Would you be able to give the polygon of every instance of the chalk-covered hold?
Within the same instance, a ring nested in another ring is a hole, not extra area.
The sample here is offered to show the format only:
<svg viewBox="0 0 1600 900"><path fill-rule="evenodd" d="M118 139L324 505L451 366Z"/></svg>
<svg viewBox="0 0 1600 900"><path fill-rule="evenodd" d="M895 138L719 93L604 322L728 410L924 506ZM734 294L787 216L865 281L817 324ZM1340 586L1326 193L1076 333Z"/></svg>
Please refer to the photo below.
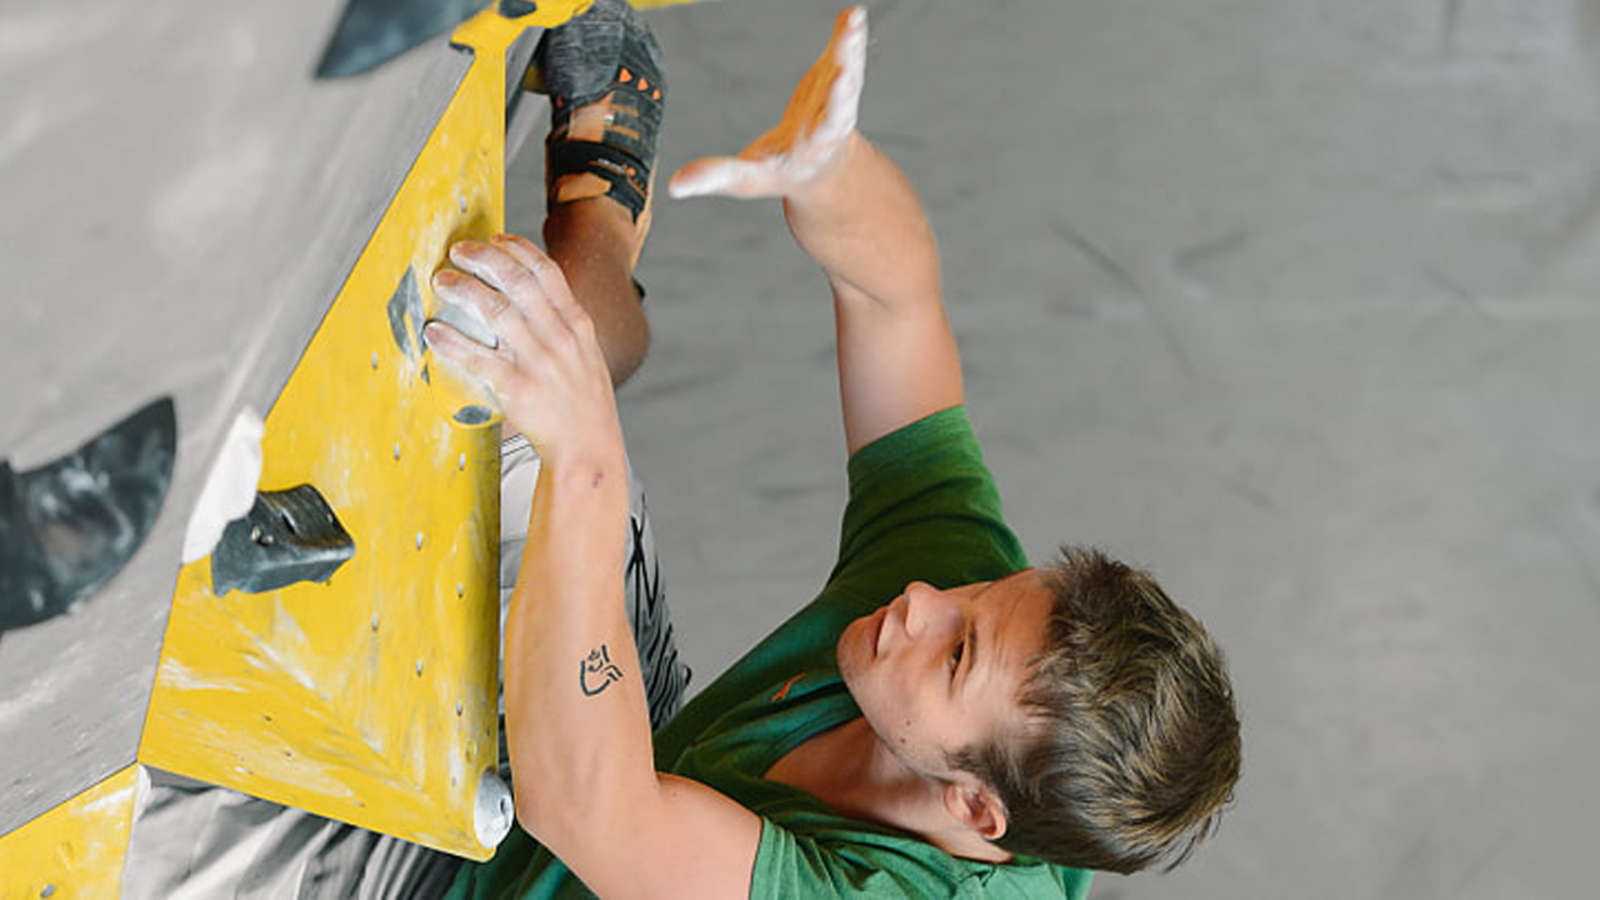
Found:
<svg viewBox="0 0 1600 900"><path fill-rule="evenodd" d="M477 840L485 848L497 847L510 831L515 819L513 799L510 790L494 771L484 771L480 779L475 799L475 828Z"/></svg>
<svg viewBox="0 0 1600 900"><path fill-rule="evenodd" d="M187 564L209 555L221 537L227 524L249 512L254 502L263 465L261 445L265 427L262 417L247 405L237 415L212 466L186 529L182 550L182 563Z"/></svg>

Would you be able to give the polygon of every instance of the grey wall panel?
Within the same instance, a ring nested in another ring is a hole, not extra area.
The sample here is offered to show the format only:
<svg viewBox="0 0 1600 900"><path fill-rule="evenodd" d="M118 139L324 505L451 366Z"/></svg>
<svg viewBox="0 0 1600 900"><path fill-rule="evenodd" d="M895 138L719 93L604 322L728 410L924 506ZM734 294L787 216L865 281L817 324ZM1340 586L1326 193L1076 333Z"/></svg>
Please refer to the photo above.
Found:
<svg viewBox="0 0 1600 900"><path fill-rule="evenodd" d="M129 566L71 615L0 637L0 831L6 832L134 760L177 569L183 530L210 461L236 412L246 404L266 414L471 59L435 41L362 78L316 83L308 77L342 4L329 0L260 4L67 2L0 6L0 194L7 202L0 222L0 268L7 278L0 343L0 455L22 469L60 455L157 395L176 397L180 437L175 482L153 534Z"/></svg>

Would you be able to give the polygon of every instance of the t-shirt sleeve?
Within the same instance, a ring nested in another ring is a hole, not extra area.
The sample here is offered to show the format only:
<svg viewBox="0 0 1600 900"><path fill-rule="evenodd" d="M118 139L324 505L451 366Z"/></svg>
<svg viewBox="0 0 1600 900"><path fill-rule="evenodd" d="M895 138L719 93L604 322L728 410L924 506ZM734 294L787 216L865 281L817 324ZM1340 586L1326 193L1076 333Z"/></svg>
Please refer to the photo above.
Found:
<svg viewBox="0 0 1600 900"><path fill-rule="evenodd" d="M926 843L899 834L854 832L847 836L794 831L765 818L753 871L750 894L752 900L774 900L778 898L943 897L961 898L998 897L1061 898L1065 900L1086 900L1091 874L1032 862L1021 866L961 862Z"/></svg>
<svg viewBox="0 0 1600 900"><path fill-rule="evenodd" d="M839 556L823 598L868 611L898 593L910 580L921 580L942 588L999 578L1028 565L1019 541L1003 520L999 495L992 475L984 461L964 406L955 406L916 421L858 450L848 462L849 496L841 528Z"/></svg>
<svg viewBox="0 0 1600 900"><path fill-rule="evenodd" d="M752 874L751 900L778 900L791 897L824 898L951 896L963 878L951 865L940 865L939 856L924 844L902 841L901 845L919 853L899 853L900 848L869 843L836 843L797 833L764 818L757 858Z"/></svg>

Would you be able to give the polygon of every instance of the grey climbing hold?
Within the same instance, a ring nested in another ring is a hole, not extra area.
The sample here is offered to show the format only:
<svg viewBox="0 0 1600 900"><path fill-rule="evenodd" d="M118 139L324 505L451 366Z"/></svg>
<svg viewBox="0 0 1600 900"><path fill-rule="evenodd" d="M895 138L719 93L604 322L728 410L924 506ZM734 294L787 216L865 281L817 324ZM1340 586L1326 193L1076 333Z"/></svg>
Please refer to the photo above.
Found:
<svg viewBox="0 0 1600 900"><path fill-rule="evenodd" d="M408 267L386 306L386 310L392 336L398 348L411 360L418 360L422 354L423 342L420 333L425 321L423 314L422 301L414 270Z"/></svg>
<svg viewBox="0 0 1600 900"><path fill-rule="evenodd" d="M228 524L212 558L213 592L219 596L234 589L257 594L304 581L325 581L356 552L355 543L320 493L312 485L302 485L288 490L259 493L249 514Z"/></svg>
<svg viewBox="0 0 1600 900"><path fill-rule="evenodd" d="M491 412L487 407L475 404L463 407L457 410L453 417L459 423L469 425L479 425L488 422L491 417Z"/></svg>
<svg viewBox="0 0 1600 900"><path fill-rule="evenodd" d="M19 473L0 460L0 631L33 625L67 612L122 569L144 542L159 515L170 486L176 450L175 408L171 398L161 398L142 408L71 453L49 464Z"/></svg>
<svg viewBox="0 0 1600 900"><path fill-rule="evenodd" d="M366 71L430 39L444 34L483 8L483 0L350 0L314 72L317 78L346 76Z"/></svg>

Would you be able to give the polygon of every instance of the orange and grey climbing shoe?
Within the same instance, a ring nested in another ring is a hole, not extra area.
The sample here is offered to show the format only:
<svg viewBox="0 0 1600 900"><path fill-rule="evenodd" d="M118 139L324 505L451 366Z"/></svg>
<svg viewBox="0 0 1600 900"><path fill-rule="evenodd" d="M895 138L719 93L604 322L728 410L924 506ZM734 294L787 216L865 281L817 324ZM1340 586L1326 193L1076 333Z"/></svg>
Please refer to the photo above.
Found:
<svg viewBox="0 0 1600 900"><path fill-rule="evenodd" d="M625 0L596 0L587 12L543 34L524 79L524 87L551 96L551 130L546 140L547 206L593 197L608 196L629 210L638 228L638 243L641 247L650 222L650 196L666 90L659 47L647 27Z"/></svg>

